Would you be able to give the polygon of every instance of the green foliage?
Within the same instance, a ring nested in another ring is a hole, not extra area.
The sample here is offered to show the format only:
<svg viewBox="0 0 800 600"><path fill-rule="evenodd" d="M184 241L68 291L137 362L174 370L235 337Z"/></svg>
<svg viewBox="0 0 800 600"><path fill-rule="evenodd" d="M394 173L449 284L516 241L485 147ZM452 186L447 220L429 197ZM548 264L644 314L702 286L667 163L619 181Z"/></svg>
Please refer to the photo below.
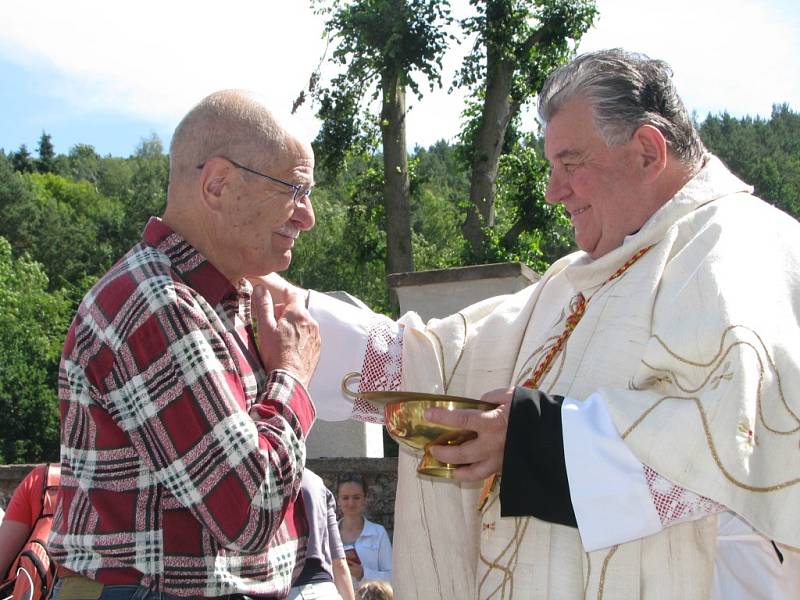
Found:
<svg viewBox="0 0 800 600"><path fill-rule="evenodd" d="M9 463L53 461L59 457L57 383L60 350L70 321L71 303L59 292L51 293L47 291L48 285L47 277L40 265L26 258L13 258L9 241L0 236L0 350L2 357L0 364L0 411L3 415L3 426L0 430L0 462Z"/></svg>
<svg viewBox="0 0 800 600"><path fill-rule="evenodd" d="M21 173L28 172L33 172L35 168L34 162L25 144L22 144L16 153L11 153L9 157L13 166L13 169Z"/></svg>
<svg viewBox="0 0 800 600"><path fill-rule="evenodd" d="M321 290L344 290L360 298L373 309L387 314L391 312L384 267L386 253L385 214L382 201L382 165L380 156L365 157L349 155L337 177L321 179L314 197L314 207L318 222L313 230L300 236L295 249L293 262L286 276L303 286ZM427 149L417 149L411 161L412 179L411 202L412 240L415 264L420 269L438 269L462 264L463 242L459 229L464 214L461 208L468 188L467 176L453 148L442 141Z"/></svg>
<svg viewBox="0 0 800 600"><path fill-rule="evenodd" d="M345 68L328 85L310 90L316 99L322 126L315 145L320 165L333 171L341 166L350 152L374 148L377 140L376 119L364 104L376 99L381 79L391 74L400 74L400 84L421 97L419 85L412 75L420 74L428 80L431 88L440 84L441 62L450 37L445 28L450 23L449 2L445 0L313 0L316 12L327 16L326 34L337 41L337 46L330 60L333 65ZM320 77L317 73L312 79L315 86Z"/></svg>
<svg viewBox="0 0 800 600"><path fill-rule="evenodd" d="M449 146L445 141L439 141L428 149L417 148L411 164L412 181L411 198L411 215L413 238L414 264L418 270L440 269L461 265L466 248L460 229L468 199L469 184L468 175L460 158L459 147Z"/></svg>
<svg viewBox="0 0 800 600"><path fill-rule="evenodd" d="M454 82L454 86L465 87L472 91L464 112L465 121L461 135L464 158L471 168L470 201L462 229L469 246L470 260L482 262L506 255L508 251L507 236L494 229L496 218L496 180L502 156L514 151L520 143L519 125L522 108L533 99L551 71L572 56L574 46L591 25L597 13L594 0L470 0L476 14L460 22L464 32L476 40ZM529 224L542 229L545 222Z"/></svg>
<svg viewBox="0 0 800 600"><path fill-rule="evenodd" d="M561 205L551 205L545 201L544 195L549 175L549 165L535 145L529 142L518 146L514 151L501 156L498 179L497 219L495 227L486 231L487 241L482 258L484 262L496 262L519 261L540 272L544 272L552 262L575 248L571 224Z"/></svg>
<svg viewBox="0 0 800 600"><path fill-rule="evenodd" d="M461 24L466 36L476 35L476 42L471 52L467 55L454 83L455 86L479 90L486 84L486 60L491 55L494 61L512 62L516 65L511 92L512 104L520 106L537 93L549 73L572 56L571 42L579 40L589 28L597 14L595 1L589 0L470 0L470 4L475 8L477 15L464 19Z"/></svg>
<svg viewBox="0 0 800 600"><path fill-rule="evenodd" d="M389 312L389 299L385 281L386 234L382 225L385 217L382 201L382 169L380 158L349 157L340 177L329 181L323 181L315 192L313 201L318 223L313 230L300 236L295 247L293 262L286 276L302 286L324 291L343 290L355 295L379 312Z"/></svg>
<svg viewBox="0 0 800 600"><path fill-rule="evenodd" d="M55 154L54 147L52 143L52 139L50 135L44 132L43 131L38 144L38 153L39 157L36 163L37 170L42 173L47 173L54 172L55 168Z"/></svg>
<svg viewBox="0 0 800 600"><path fill-rule="evenodd" d="M800 114L792 111L787 104L775 104L769 120L747 117L737 119L726 113L716 116L709 115L699 127L700 135L709 150L718 156L741 179L754 186L756 195L800 219Z"/></svg>
<svg viewBox="0 0 800 600"><path fill-rule="evenodd" d="M43 266L50 279L50 289L54 290L90 279L107 270L119 255L115 242L121 230L123 213L119 204L101 194L87 182L76 182L54 174L9 174L0 170L0 188L12 187L22 191L19 196L0 195L0 209L5 217L0 225L0 234L8 239L13 245L16 257L27 254Z"/></svg>

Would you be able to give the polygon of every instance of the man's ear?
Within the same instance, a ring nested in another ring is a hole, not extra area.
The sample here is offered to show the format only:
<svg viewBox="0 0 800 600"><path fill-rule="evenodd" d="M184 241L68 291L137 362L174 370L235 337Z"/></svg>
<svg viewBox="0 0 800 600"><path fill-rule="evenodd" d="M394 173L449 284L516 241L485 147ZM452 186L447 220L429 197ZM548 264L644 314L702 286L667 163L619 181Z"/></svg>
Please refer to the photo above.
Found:
<svg viewBox="0 0 800 600"><path fill-rule="evenodd" d="M226 189L230 184L230 178L233 172L233 168L229 162L220 157L215 157L206 161L202 169L199 182L202 201L210 211L218 211L222 207L224 196Z"/></svg>
<svg viewBox="0 0 800 600"><path fill-rule="evenodd" d="M638 158L640 168L641 168L647 182L654 182L666 167L668 155L668 149L666 139L662 133L656 127L646 124L641 126L634 132L633 139L637 146Z"/></svg>

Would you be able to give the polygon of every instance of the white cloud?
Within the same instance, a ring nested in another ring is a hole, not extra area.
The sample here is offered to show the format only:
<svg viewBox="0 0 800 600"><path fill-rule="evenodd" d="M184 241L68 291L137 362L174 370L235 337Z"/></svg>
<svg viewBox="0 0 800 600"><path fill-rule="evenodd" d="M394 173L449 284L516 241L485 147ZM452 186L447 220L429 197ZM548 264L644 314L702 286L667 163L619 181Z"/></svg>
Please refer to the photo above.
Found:
<svg viewBox="0 0 800 600"><path fill-rule="evenodd" d="M249 88L264 95L277 110L288 110L299 91L304 88L323 51L323 20L312 13L306 0L155 1L73 0L5 0L0 3L0 56L31 69L59 73L43 92L63 100L64 112L117 112L142 118L171 128L192 104L213 90L229 87ZM691 110L696 109L700 116L726 109L735 114L769 114L771 103L788 101L796 111L800 106L800 41L800 10L792 0L740 0L734 3L723 0L673 0L669 3L628 0L598 0L600 15L598 23L580 46L581 51L618 45L669 61L674 68L676 82ZM447 58L443 75L444 90L426 96L422 103L409 96L408 130L410 143L427 145L440 138L451 139L458 131L464 95L445 91L467 48L461 45ZM300 110L301 129L311 137L319 126L308 104ZM453 3L463 12L464 0Z"/></svg>
<svg viewBox="0 0 800 600"><path fill-rule="evenodd" d="M305 2L273 0L175 1L142 0L135 2L88 0L67 2L55 1L10 0L0 4L0 50L11 60L30 67L45 66L65 75L59 87L45 91L66 101L72 111L115 111L160 122L176 122L187 109L211 91L231 87L251 89L266 96L277 110L287 111L318 62L321 47L322 21L311 13ZM308 109L303 116L308 129L317 129Z"/></svg>
<svg viewBox="0 0 800 600"><path fill-rule="evenodd" d="M795 110L800 109L800 81L796 74L800 71L800 10L795 2L771 0L673 0L669 2L640 2L629 0L599 0L600 15L595 27L585 37L579 48L581 52L617 46L646 53L652 57L666 60L673 67L675 82L689 110L697 110L699 117L726 110L735 115L769 115L773 103L788 101Z"/></svg>

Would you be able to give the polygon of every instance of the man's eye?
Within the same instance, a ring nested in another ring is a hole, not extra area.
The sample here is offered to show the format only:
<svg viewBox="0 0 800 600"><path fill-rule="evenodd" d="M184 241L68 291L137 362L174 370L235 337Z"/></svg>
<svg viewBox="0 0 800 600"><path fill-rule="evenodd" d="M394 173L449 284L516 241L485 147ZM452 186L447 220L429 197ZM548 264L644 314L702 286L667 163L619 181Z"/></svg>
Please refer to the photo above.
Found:
<svg viewBox="0 0 800 600"><path fill-rule="evenodd" d="M565 170L569 173L571 173L575 171L578 166L576 163L566 163L563 165Z"/></svg>

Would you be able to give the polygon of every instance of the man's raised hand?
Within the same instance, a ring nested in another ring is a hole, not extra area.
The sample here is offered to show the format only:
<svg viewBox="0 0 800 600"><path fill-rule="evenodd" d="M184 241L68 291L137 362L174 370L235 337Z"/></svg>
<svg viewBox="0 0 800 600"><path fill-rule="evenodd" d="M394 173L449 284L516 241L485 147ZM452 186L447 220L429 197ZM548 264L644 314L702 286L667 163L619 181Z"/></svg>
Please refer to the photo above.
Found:
<svg viewBox="0 0 800 600"><path fill-rule="evenodd" d="M259 352L263 363L268 370L283 369L295 375L303 384L307 386L318 362L320 350L320 338L318 325L305 306L305 298L294 289L285 288L281 297L282 303L275 304L271 293L261 281L256 281L254 290L252 306L257 325Z"/></svg>

